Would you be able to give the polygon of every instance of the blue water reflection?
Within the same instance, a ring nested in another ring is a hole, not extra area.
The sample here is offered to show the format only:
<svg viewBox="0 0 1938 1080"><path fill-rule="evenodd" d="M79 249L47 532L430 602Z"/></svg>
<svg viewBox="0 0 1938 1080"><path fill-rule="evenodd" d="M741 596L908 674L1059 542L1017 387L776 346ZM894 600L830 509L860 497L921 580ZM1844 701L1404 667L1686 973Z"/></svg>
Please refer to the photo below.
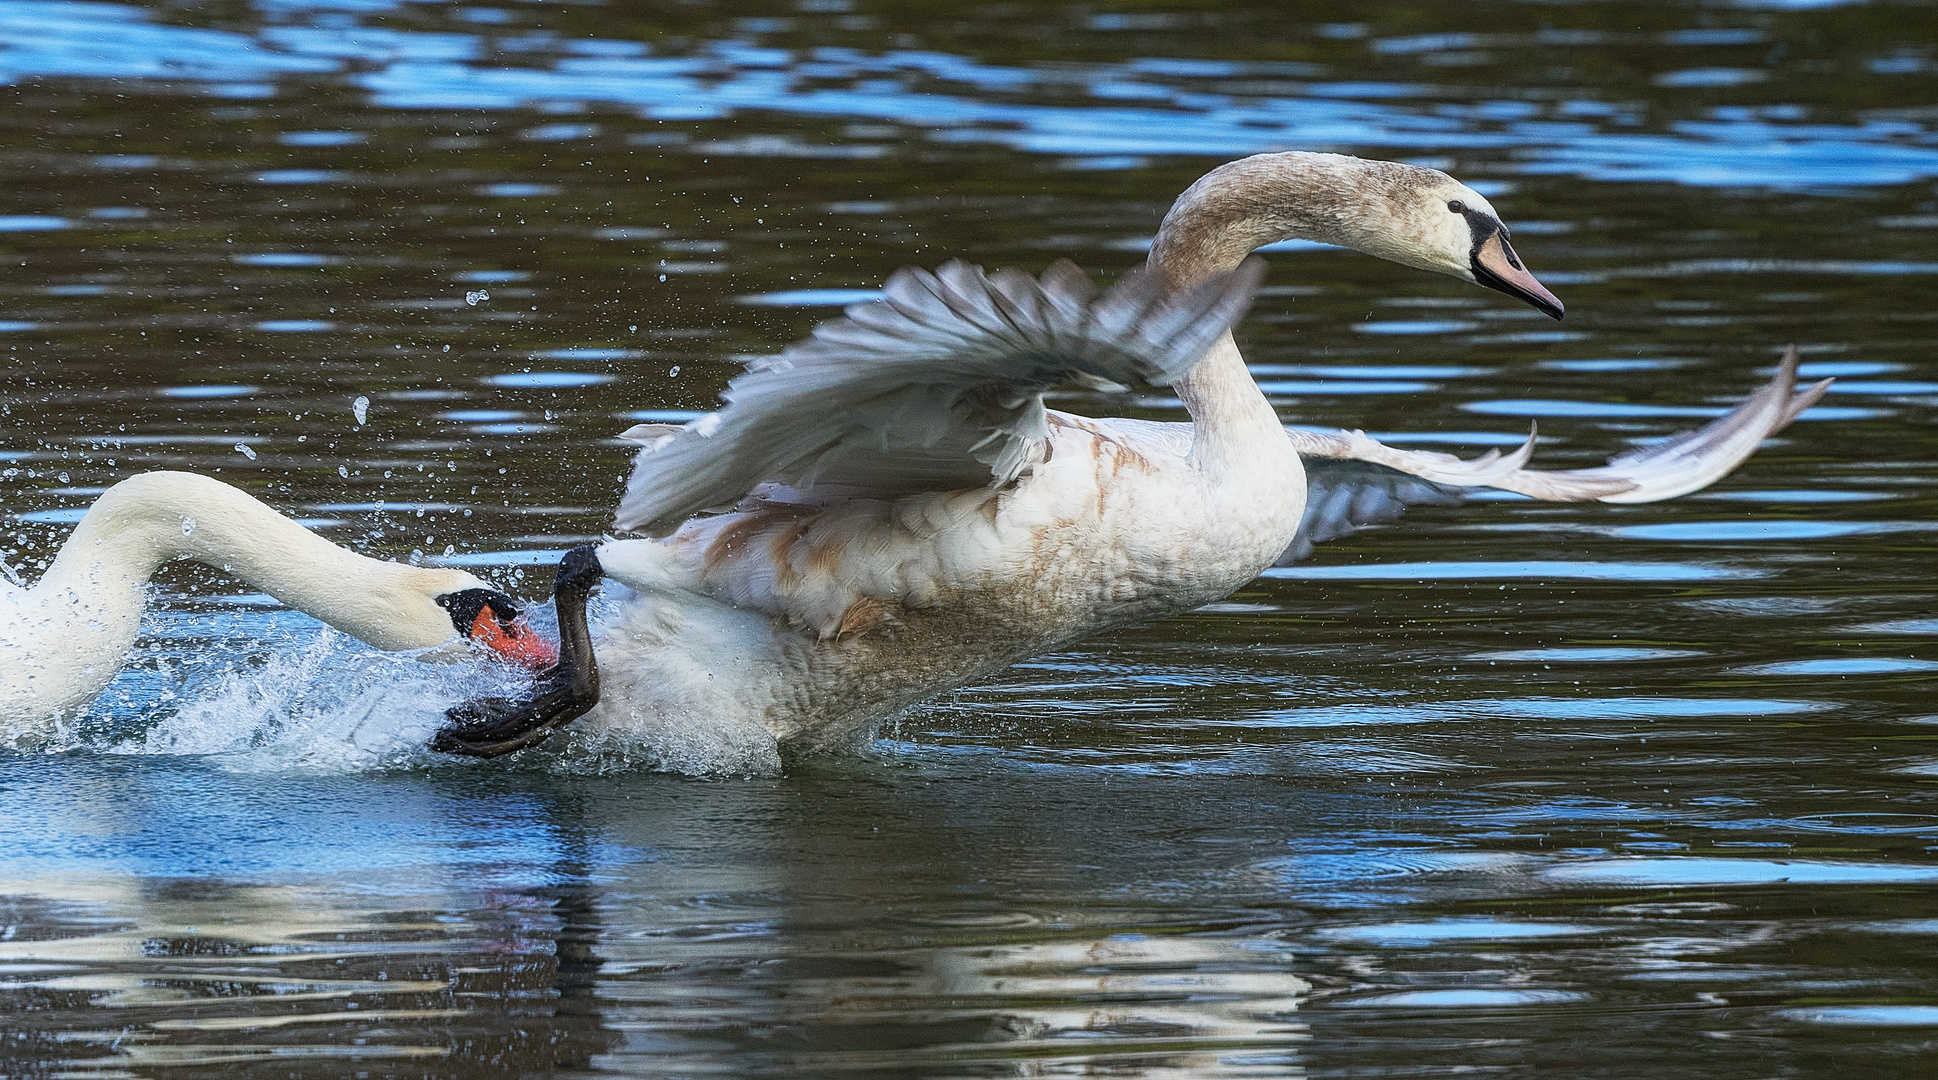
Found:
<svg viewBox="0 0 1938 1080"><path fill-rule="evenodd" d="M1525 561L1521 562L1438 562L1336 565L1298 565L1268 569L1262 577L1289 580L1475 580L1510 579L1604 581L1702 581L1762 577L1768 572L1757 568L1668 563Z"/></svg>
<svg viewBox="0 0 1938 1080"><path fill-rule="evenodd" d="M0 834L0 863L13 878L131 874L162 879L237 876L262 878L371 873L382 879L406 880L414 867L475 876L479 884L528 880L537 869L590 854L616 868L653 857L652 852L560 830L546 798L513 789L488 792L470 784L438 785L409 777L280 775L268 786L243 763L140 755L93 767L88 782L77 786L61 761L10 764L7 785L11 826Z"/></svg>
<svg viewBox="0 0 1938 1080"><path fill-rule="evenodd" d="M1881 117L1852 124L1811 123L1773 108L1672 123L1659 132L1607 130L1605 123L1633 123L1624 105L1572 100L1550 114L1532 101L1478 100L1462 108L1420 106L1445 89L1430 83L1329 80L1314 65L1157 59L1086 64L1057 73L1056 83L1080 85L1089 100L1078 106L1007 100L1048 90L1051 73L918 49L774 48L734 39L699 43L688 55L657 56L642 42L405 29L373 25L268 25L250 33L163 24L140 11L111 4L28 0L0 7L0 81L42 77L198 80L229 96L273 96L276 87L253 79L347 78L382 108L504 110L591 103L665 119L720 118L741 110L890 121L925 130L939 141L989 143L1034 153L1139 162L1154 154L1237 155L1297 146L1349 145L1435 151L1514 147L1517 171L1612 180L1787 188L1903 184L1938 175L1938 148L1917 121ZM1564 55L1615 41L1604 33L1436 35L1373 40L1373 54L1419 59L1467 55L1484 38L1490 48L1536 48ZM1767 73L1758 68L1686 67L1655 74L1656 86L1711 91L1761 84ZM322 183L333 177L325 170L278 170L260 174L269 183ZM1658 40L1665 47L1715 47L1708 41L1670 35ZM539 195L554 185L511 184L495 194ZM263 3L272 21L299 10ZM1259 81L1275 88L1268 96L1247 89ZM581 137L555 130L544 138ZM371 14L390 5L353 8Z"/></svg>
<svg viewBox="0 0 1938 1080"><path fill-rule="evenodd" d="M737 372L913 262L1039 266L1064 254L1105 275L1143 256L1167 200L1220 155L1290 148L1345 150L1447 168L1499 203L1537 270L1571 305L1558 326L1495 295L1304 242L1271 245L1272 278L1238 336L1286 421L1440 449L1514 448L1540 417L1539 466L1576 469L1721 413L1793 339L1839 393L1696 502L1555 505L1491 494L1417 507L1188 615L1074 644L912 710L855 753L704 780L646 772L644 758L550 751L479 765L422 749L449 704L520 676L375 654L215 572L169 567L128 670L49 747L0 754L0 1045L34 1076L402 1072L419 1075L1398 1077L1484 1072L1751 1080L1824 1070L1882 1077L1929 1050L1932 731L1931 439L1938 389L1927 304L1938 158L1921 9L1813 3L1246 7L1242 4L906 9L883 3L465 5L367 0L136 4L0 3L0 79L10 97L0 299L0 575L32 577L94 494L140 468L214 469L335 540L372 554L466 567L544 610L553 563L609 527L631 422L690 422ZM1059 406L1181 420L1176 399L1067 392Z"/></svg>

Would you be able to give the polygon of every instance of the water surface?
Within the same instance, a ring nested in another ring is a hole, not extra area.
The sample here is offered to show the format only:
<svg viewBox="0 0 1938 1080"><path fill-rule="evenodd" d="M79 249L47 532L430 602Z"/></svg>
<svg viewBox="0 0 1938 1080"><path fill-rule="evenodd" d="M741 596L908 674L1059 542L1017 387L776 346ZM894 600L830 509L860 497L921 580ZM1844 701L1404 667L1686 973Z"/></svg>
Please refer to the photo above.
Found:
<svg viewBox="0 0 1938 1080"><path fill-rule="evenodd" d="M1720 413L1794 341L1833 394L1716 489L1662 505L1569 507L1484 498L1339 540L1202 611L1034 660L903 717L866 753L747 777L724 749L701 780L545 751L498 763L449 762L414 747L479 673L374 654L212 572L170 569L130 670L54 741L0 755L0 1074L32 1076L1435 1076L1467 1071L1574 1077L1926 1076L1938 1049L1938 769L1932 568L1938 379L1931 291L1938 264L1938 66L1925 5L1887 3L1274 5L502 4L273 0L228 4L15 0L0 25L0 560L31 579L102 488L144 468L211 471L361 552L451 559L536 597L558 551L604 532L626 468L625 426L697 416L737 369L875 289L894 267L955 256L1034 269L1061 255L1103 274L1136 262L1173 194L1222 159L1297 147L1397 158L1451 170L1496 202L1529 263L1570 305L1559 325L1489 292L1316 245L1284 245L1241 341L1283 417L1466 454L1517 443L1538 420L1546 465L1576 467ZM1181 419L1174 400L1067 393L1060 408Z"/></svg>

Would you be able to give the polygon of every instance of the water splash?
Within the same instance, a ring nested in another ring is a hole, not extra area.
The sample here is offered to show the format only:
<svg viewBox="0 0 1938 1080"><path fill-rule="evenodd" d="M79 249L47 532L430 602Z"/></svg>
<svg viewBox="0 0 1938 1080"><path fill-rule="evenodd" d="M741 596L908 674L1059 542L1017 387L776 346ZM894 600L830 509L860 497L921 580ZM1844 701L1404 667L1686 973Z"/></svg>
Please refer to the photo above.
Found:
<svg viewBox="0 0 1938 1080"><path fill-rule="evenodd" d="M628 710L614 681L603 709L537 747L506 760L487 763L436 753L427 747L448 709L470 698L517 695L529 687L529 673L455 646L410 653L383 653L299 614L275 606L232 612L212 640L210 615L176 611L159 602L150 617L163 622L149 633L158 639L91 705L43 730L11 733L9 746L21 753L89 752L129 757L195 758L224 771L249 774L349 775L450 767L529 770L565 775L607 775L661 770L711 778L778 774L783 763L772 735L756 725L698 715L665 720ZM556 637L556 617L550 603L530 605L525 611L538 633ZM601 596L594 599L594 625L603 627L620 613L621 599Z"/></svg>
<svg viewBox="0 0 1938 1080"><path fill-rule="evenodd" d="M423 662L419 654L385 654L328 629L311 639L278 647L257 667L228 666L208 684L181 686L174 695L182 704L139 733L111 740L105 751L119 754L197 756L234 771L351 773L425 767L450 760L426 750L427 741L444 720L444 710L471 695L515 692L524 677L499 665L463 658L454 663Z"/></svg>

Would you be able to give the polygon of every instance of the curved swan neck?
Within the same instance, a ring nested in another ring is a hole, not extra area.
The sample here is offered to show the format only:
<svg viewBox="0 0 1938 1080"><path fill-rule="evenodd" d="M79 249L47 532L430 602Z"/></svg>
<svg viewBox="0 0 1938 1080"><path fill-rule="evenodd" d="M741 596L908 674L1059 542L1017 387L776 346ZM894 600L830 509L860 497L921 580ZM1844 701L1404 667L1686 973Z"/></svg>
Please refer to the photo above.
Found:
<svg viewBox="0 0 1938 1080"><path fill-rule="evenodd" d="M1210 171L1178 197L1161 225L1147 262L1182 289L1234 269L1256 248L1286 239L1305 239L1357 249L1376 256L1415 265L1413 227L1397 215L1395 194L1451 180L1421 167L1321 153L1289 152L1251 156ZM1174 387L1198 427L1193 452L1202 463L1218 460L1242 470L1245 458L1270 439L1284 439L1278 418L1252 378L1229 334Z"/></svg>
<svg viewBox="0 0 1938 1080"><path fill-rule="evenodd" d="M381 649L422 648L455 636L455 629L434 596L484 585L471 574L451 569L414 567L367 558L339 548L234 487L198 474L157 472L130 478L103 493L76 528L35 590L67 588L140 608L142 587L161 563L184 556L233 574L282 601Z"/></svg>
<svg viewBox="0 0 1938 1080"><path fill-rule="evenodd" d="M1288 152L1257 155L1228 163L1204 175L1178 197L1164 219L1150 253L1149 264L1183 288L1236 268L1245 257L1261 246L1287 239L1304 239L1357 249L1384 258L1395 258L1405 246L1406 226L1394 215L1388 195L1446 178L1422 167L1322 153Z"/></svg>
<svg viewBox="0 0 1938 1080"><path fill-rule="evenodd" d="M1288 238L1340 241L1340 209L1350 186L1347 176L1359 159L1317 154L1292 153L1255 156L1226 164L1206 174L1179 196L1161 224L1147 263L1182 289L1232 270L1257 248ZM1252 447L1267 439L1283 437L1278 417L1252 378L1230 333L1173 386L1197 427L1192 454L1204 467L1243 470Z"/></svg>

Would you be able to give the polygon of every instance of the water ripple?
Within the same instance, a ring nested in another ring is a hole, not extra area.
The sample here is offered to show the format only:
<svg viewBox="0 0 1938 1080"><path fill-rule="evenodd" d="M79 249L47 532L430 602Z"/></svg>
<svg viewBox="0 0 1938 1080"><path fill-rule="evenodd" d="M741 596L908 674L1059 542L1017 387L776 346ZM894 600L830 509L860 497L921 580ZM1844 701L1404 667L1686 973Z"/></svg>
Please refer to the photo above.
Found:
<svg viewBox="0 0 1938 1080"><path fill-rule="evenodd" d="M1696 886L1734 886L1785 883L1834 884L1904 884L1938 882L1938 867L1899 864L1692 858L1644 858L1565 863L1540 872L1543 880L1566 885Z"/></svg>
<svg viewBox="0 0 1938 1080"><path fill-rule="evenodd" d="M1031 153L1138 161L1155 154L1234 156L1300 145L1462 150L1516 146L1518 171L1613 180L1788 188L1907 184L1938 174L1938 147L1902 140L1901 124L1778 123L1769 116L1679 121L1658 132L1619 131L1542 115L1522 101L1481 102L1469 107L1487 115L1483 127L1414 104L1445 91L1429 83L1303 80L1267 97L1243 92L1243 73L1221 94L1216 76L1173 74L1186 86L1161 83L1162 57L1135 64L1092 64L1082 71L1090 100L1078 107L1007 100L1045 85L1050 73L921 50L891 50L878 55L832 48L797 51L715 40L688 56L648 56L638 41L546 40L535 50L543 66L500 66L479 35L382 27L271 26L252 35L155 23L123 6L38 0L0 7L0 78L195 79L225 83L228 94L274 95L261 79L348 75L382 107L409 109L514 109L568 102L629 108L664 119L722 117L743 109L897 122L929 130L939 141L992 143ZM1714 67L1666 73L1672 87L1742 86L1765 77L1760 69ZM1803 266L1812 273L1927 273L1938 264L1878 262ZM263 172L265 183L319 183L334 178L324 169ZM969 88L973 95L903 87L909 75ZM1663 268L1668 274L1741 272L1727 263ZM1746 269L1799 269L1772 259Z"/></svg>
<svg viewBox="0 0 1938 1080"><path fill-rule="evenodd" d="M1261 576L1270 579L1297 580L1487 580L1502 579L1612 581L1702 581L1757 578L1768 572L1752 568L1670 563L1540 561L1516 562L1430 562L1320 566L1299 565L1266 569Z"/></svg>

